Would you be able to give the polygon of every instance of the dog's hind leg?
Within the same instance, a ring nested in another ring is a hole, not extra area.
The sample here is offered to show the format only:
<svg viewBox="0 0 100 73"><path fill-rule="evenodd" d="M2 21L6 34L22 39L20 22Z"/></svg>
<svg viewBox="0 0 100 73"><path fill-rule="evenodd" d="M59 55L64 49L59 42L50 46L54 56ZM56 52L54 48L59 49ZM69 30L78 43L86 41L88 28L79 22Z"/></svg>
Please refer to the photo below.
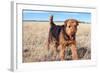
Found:
<svg viewBox="0 0 100 73"><path fill-rule="evenodd" d="M52 41L51 32L49 30L48 40L47 45L47 49L50 50L50 45Z"/></svg>

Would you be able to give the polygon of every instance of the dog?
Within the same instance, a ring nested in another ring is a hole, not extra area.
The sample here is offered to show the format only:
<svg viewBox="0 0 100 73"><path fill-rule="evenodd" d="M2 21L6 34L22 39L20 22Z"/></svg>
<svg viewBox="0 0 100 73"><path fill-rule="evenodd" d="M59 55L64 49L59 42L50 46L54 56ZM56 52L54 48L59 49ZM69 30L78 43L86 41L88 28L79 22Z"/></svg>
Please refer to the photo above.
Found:
<svg viewBox="0 0 100 73"><path fill-rule="evenodd" d="M69 19L65 20L64 24L62 25L56 25L53 21L53 16L50 16L50 26L48 40L48 49L50 49L50 45L52 42L56 42L54 44L57 51L58 47L60 48L59 54L60 58L60 60L65 60L65 52L66 48L68 48L69 45L71 47L72 57L73 60L77 60L78 58L76 44L76 37L77 27L79 24L79 22L77 20L73 19Z"/></svg>

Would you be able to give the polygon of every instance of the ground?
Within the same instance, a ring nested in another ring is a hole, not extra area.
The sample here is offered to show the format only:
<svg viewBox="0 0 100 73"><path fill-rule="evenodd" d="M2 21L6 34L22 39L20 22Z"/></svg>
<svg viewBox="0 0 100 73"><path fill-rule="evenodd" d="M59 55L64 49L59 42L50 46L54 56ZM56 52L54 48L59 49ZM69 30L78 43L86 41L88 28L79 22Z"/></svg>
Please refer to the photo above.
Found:
<svg viewBox="0 0 100 73"><path fill-rule="evenodd" d="M46 61L50 61L54 60L58 61L59 60L58 57L57 57L53 59L52 58L51 51L48 51L47 48L47 42L49 27L50 27L49 22L23 22L22 28L24 29L22 29L23 33L23 37L22 35L23 39L22 41L23 43L22 45L23 49L22 47L23 52L22 54L24 64L26 62L35 62ZM90 59L91 59L91 24L80 23L78 27L78 30L76 35L77 45L78 51L78 55L80 60L85 59L85 60ZM67 56L65 56L67 60L68 56L69 58L71 53L70 48L68 53L68 49L66 53ZM61 25L64 23L60 22L56 22L57 25ZM56 55L58 55L57 53ZM69 57L68 55L69 53Z"/></svg>

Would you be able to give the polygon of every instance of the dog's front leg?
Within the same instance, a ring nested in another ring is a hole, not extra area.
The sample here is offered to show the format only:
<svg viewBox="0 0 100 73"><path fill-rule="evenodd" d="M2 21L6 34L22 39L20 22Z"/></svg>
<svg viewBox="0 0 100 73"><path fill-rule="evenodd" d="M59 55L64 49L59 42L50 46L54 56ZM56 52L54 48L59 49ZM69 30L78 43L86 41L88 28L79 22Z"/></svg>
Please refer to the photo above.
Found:
<svg viewBox="0 0 100 73"><path fill-rule="evenodd" d="M72 59L74 60L78 60L78 58L77 49L75 44L72 44L71 48L72 54Z"/></svg>
<svg viewBox="0 0 100 73"><path fill-rule="evenodd" d="M64 60L65 56L65 49L64 45L60 45L61 49L60 47L60 59L63 60Z"/></svg>

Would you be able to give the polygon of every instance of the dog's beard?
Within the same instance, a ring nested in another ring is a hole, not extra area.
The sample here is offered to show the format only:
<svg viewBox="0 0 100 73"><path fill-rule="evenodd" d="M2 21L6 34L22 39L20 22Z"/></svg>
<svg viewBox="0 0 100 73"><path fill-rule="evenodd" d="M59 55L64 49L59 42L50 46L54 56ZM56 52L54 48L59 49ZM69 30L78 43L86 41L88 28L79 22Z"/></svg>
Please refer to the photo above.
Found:
<svg viewBox="0 0 100 73"><path fill-rule="evenodd" d="M76 33L69 35L70 40L75 40L75 37Z"/></svg>

